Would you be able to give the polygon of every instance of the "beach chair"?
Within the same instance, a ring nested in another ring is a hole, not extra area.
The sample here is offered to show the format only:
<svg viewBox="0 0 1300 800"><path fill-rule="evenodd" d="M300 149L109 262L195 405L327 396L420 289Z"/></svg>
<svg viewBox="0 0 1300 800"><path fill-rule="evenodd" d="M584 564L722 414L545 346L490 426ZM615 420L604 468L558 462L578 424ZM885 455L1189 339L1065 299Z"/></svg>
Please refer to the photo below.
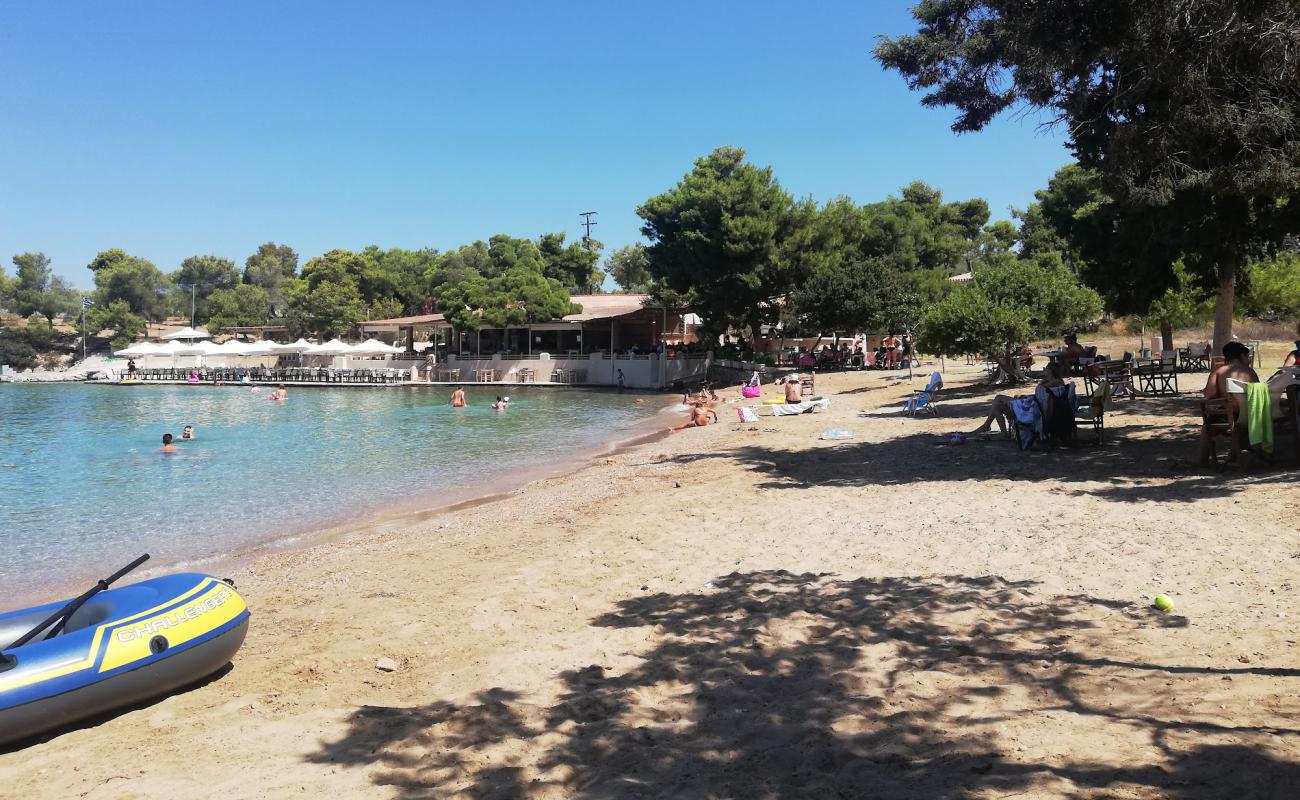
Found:
<svg viewBox="0 0 1300 800"><path fill-rule="evenodd" d="M1178 394L1177 378L1178 374L1175 351L1163 351L1159 358L1144 362L1133 368L1132 375L1138 379L1138 391L1145 395L1160 396Z"/></svg>
<svg viewBox="0 0 1300 800"><path fill-rule="evenodd" d="M808 398L815 396L815 372L811 372L806 374L802 374L800 378L801 386L801 392L803 397Z"/></svg>
<svg viewBox="0 0 1300 800"><path fill-rule="evenodd" d="M939 372L933 372L928 383L924 390L914 391L905 406L904 411L914 417L923 412L928 412L937 418L937 402L934 398L943 385L942 377Z"/></svg>
<svg viewBox="0 0 1300 800"><path fill-rule="evenodd" d="M1011 404L1015 425L1017 443L1022 451L1041 447L1046 448L1058 445L1074 445L1077 441L1077 426L1076 417L1079 404L1073 383L1049 389L1041 385L1036 388L1034 395L1013 400Z"/></svg>
<svg viewBox="0 0 1300 800"><path fill-rule="evenodd" d="M1091 426L1095 436L1093 443L1099 445L1103 443L1104 433L1104 421L1105 413L1112 405L1110 384L1103 380L1099 380L1093 387L1090 394L1088 403L1079 405L1075 412L1076 426Z"/></svg>
<svg viewBox="0 0 1300 800"><path fill-rule="evenodd" d="M1236 420L1238 412L1237 400L1231 396L1205 400L1201 401L1201 410L1203 431L1208 437L1211 463L1219 465L1217 439L1226 438L1229 445L1229 454L1226 461L1231 462L1236 460L1240 451L1246 449L1244 439L1244 426L1238 427Z"/></svg>

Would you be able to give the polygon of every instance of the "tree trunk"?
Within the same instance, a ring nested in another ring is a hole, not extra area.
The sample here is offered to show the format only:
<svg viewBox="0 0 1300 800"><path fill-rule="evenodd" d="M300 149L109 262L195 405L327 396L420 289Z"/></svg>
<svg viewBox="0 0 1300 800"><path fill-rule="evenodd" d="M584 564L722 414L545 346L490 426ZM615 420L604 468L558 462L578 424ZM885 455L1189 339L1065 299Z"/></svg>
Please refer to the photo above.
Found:
<svg viewBox="0 0 1300 800"><path fill-rule="evenodd" d="M1232 335L1235 292L1235 263L1221 263L1218 294L1216 302L1213 338L1213 355L1221 354L1223 346L1231 339Z"/></svg>
<svg viewBox="0 0 1300 800"><path fill-rule="evenodd" d="M1160 320L1160 331L1162 343L1161 351L1170 351L1174 349L1173 340L1173 327L1170 321L1166 320Z"/></svg>

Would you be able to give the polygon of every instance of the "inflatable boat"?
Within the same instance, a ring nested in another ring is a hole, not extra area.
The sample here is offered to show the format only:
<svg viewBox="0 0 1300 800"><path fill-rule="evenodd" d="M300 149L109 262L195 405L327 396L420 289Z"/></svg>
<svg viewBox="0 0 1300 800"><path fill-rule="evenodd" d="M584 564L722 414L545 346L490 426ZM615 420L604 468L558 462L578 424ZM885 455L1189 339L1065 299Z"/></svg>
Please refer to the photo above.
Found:
<svg viewBox="0 0 1300 800"><path fill-rule="evenodd" d="M147 554L75 599L0 614L0 642L13 642L0 652L0 744L16 741L195 683L226 665L244 641L250 615L245 602L231 584L203 574L183 573L155 578L111 590L107 586L148 558Z"/></svg>

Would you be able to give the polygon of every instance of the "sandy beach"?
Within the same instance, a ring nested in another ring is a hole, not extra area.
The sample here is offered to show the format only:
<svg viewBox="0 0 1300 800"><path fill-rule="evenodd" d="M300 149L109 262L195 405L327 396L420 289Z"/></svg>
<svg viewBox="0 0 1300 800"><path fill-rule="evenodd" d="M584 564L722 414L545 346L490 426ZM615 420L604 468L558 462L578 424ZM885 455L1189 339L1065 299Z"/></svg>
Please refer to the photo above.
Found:
<svg viewBox="0 0 1300 800"><path fill-rule="evenodd" d="M4 796L33 798L286 797L426 798L945 798L1283 798L1300 788L1300 603L1296 598L1300 472L1293 466L1208 473L1192 468L1199 422L1192 396L1120 400L1104 446L1025 454L1000 439L940 447L941 434L975 427L993 393L974 368L950 367L939 418L912 419L898 413L909 387L904 373L819 374L817 390L833 400L829 412L738 425L732 405L720 404L721 424L645 443L474 507L387 521L308 548L265 555L231 573L254 613L249 638L230 671L198 687L0 756ZM854 431L849 441L818 440L828 427ZM1177 603L1168 615L1150 607L1160 591Z"/></svg>

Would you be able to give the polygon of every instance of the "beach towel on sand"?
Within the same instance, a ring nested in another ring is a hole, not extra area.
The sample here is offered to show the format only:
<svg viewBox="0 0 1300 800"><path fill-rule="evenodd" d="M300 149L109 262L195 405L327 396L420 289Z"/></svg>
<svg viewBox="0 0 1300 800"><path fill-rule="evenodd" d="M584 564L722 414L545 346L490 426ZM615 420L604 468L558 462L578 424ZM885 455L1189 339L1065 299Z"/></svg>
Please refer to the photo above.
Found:
<svg viewBox="0 0 1300 800"><path fill-rule="evenodd" d="M1271 399L1267 384L1256 382L1245 384L1245 405L1248 440L1251 447L1261 446L1265 452L1272 452L1274 443Z"/></svg>
<svg viewBox="0 0 1300 800"><path fill-rule="evenodd" d="M806 413L812 413L829 408L830 402L828 398L814 398L794 404L771 405L773 416L796 415Z"/></svg>

